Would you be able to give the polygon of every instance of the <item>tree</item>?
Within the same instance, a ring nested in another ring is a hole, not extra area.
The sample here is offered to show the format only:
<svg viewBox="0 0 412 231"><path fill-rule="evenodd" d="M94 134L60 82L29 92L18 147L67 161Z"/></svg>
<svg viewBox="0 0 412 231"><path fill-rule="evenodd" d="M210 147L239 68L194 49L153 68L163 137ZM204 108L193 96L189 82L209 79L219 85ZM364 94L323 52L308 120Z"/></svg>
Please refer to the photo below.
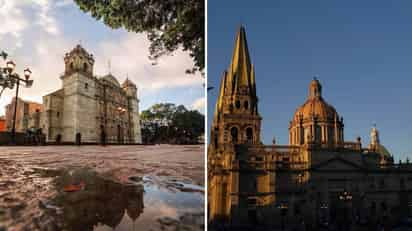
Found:
<svg viewBox="0 0 412 231"><path fill-rule="evenodd" d="M0 56L4 59L2 60L6 60L8 56L8 55L5 51L1 51L0 54Z"/></svg>
<svg viewBox="0 0 412 231"><path fill-rule="evenodd" d="M5 89L7 85L6 83L6 79L5 79L6 77L4 71L3 73L3 68L0 67L0 85L1 89L0 92L0 96L1 96ZM2 50L0 53L0 58L1 56L3 60L6 60L8 56L8 54L4 51Z"/></svg>
<svg viewBox="0 0 412 231"><path fill-rule="evenodd" d="M148 109L141 112L141 118L145 126L142 127L142 132L143 140L147 143L176 143L180 144L185 143L198 143L198 137L204 133L204 125L205 117L198 111L186 109L183 105L177 105L170 103L160 103L152 106ZM168 125L156 123L160 121L166 121Z"/></svg>
<svg viewBox="0 0 412 231"><path fill-rule="evenodd" d="M203 71L205 59L205 38L204 33L205 29L204 16L204 0L92 0L75 0L82 11L89 13L97 20L101 20L107 25L112 28L124 28L129 31L138 32L136 33L146 32L151 43L149 49L151 58L155 60L162 55L170 54L174 51L181 47L184 51L188 51L194 62L194 66L191 70L187 70L188 73L193 73L197 71Z"/></svg>
<svg viewBox="0 0 412 231"><path fill-rule="evenodd" d="M187 111L178 112L174 114L174 117L172 121L174 127L178 128L181 134L179 135L182 135L192 141L195 141L198 137L202 135L204 131L204 115L203 115L197 111L191 110L192 111L185 110Z"/></svg>
<svg viewBox="0 0 412 231"><path fill-rule="evenodd" d="M170 103L158 103L160 104L155 104L148 109L141 112L141 118L144 120L163 119L166 120L171 120L174 113L176 112L177 108L174 104Z"/></svg>

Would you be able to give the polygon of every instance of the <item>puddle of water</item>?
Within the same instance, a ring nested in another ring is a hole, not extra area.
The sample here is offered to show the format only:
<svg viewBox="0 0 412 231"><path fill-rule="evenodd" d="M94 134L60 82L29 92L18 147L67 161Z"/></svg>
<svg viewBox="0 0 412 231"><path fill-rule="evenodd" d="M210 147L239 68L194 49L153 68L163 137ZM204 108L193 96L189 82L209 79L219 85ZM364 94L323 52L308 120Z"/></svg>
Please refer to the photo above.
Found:
<svg viewBox="0 0 412 231"><path fill-rule="evenodd" d="M55 184L58 190L58 195L49 204L48 209L53 210L62 226L67 230L91 230L96 231L117 230L121 231L130 230L203 230L204 222L204 196L202 187L172 180L173 184L164 179L160 179L160 184L156 183L158 179L154 180L149 177L133 177L130 184L122 184L106 179L87 169L80 169L73 171L65 172L55 180ZM79 191L69 192L64 192L63 187L71 184L78 185L84 185Z"/></svg>

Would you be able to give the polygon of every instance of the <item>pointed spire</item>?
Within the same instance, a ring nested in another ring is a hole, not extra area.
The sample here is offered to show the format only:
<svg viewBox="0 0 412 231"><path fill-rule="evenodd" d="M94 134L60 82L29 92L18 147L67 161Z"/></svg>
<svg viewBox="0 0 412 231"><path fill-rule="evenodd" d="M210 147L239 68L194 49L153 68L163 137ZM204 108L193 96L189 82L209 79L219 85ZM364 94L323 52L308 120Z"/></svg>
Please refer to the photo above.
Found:
<svg viewBox="0 0 412 231"><path fill-rule="evenodd" d="M215 119L218 119L219 114L222 112L222 108L224 99L223 100L225 93L224 93L226 85L226 79L227 73L228 72L224 71L222 77L220 85L219 95L217 101L215 111Z"/></svg>
<svg viewBox="0 0 412 231"><path fill-rule="evenodd" d="M240 26L236 38L229 73L231 77L232 91L236 91L239 86L250 86L252 81L253 82L255 81L251 79L251 70L252 68L250 58L246 36L245 28L242 26Z"/></svg>

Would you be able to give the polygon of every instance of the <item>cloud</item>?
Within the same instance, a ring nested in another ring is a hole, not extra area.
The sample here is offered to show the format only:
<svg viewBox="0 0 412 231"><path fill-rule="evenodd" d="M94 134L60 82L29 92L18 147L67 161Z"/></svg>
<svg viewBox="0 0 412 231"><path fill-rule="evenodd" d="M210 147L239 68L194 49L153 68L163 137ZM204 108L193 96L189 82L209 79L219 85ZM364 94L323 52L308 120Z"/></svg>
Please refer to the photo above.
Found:
<svg viewBox="0 0 412 231"><path fill-rule="evenodd" d="M0 0L0 44L5 45L11 49L16 49L17 47L21 47L22 43L22 33L29 25L29 21L25 16L17 1ZM15 41L13 42L6 42L6 37L8 41ZM1 49L5 48L0 48Z"/></svg>
<svg viewBox="0 0 412 231"><path fill-rule="evenodd" d="M205 110L205 97L201 97L201 98L196 99L192 105L191 104L192 109L197 110L204 114Z"/></svg>
<svg viewBox="0 0 412 231"><path fill-rule="evenodd" d="M52 15L52 10L51 12L52 7L51 3L47 0L33 0L40 8L38 15L38 20L37 22L41 27L46 32L53 35L57 35L59 34L59 30L55 19Z"/></svg>
<svg viewBox="0 0 412 231"><path fill-rule="evenodd" d="M107 63L110 59L111 65L111 70L118 78L123 79L127 76L138 85L142 91L153 91L165 88L197 86L201 86L202 80L200 74L192 75L185 74L185 70L191 67L193 63L189 55L181 50L176 51L172 56L166 56L162 57L158 60L156 65L148 58L149 54L148 48L150 44L145 34L140 34L130 33L120 40L104 41L98 46L97 54L95 54L96 60L96 73L101 74L107 73L108 69Z"/></svg>
<svg viewBox="0 0 412 231"><path fill-rule="evenodd" d="M23 33L25 33L29 30L39 30L54 35L58 35L60 31L54 16L53 14L54 4L61 4L65 1L33 0L0 0L0 43L3 47L7 47L8 52L13 52L23 46L24 38Z"/></svg>

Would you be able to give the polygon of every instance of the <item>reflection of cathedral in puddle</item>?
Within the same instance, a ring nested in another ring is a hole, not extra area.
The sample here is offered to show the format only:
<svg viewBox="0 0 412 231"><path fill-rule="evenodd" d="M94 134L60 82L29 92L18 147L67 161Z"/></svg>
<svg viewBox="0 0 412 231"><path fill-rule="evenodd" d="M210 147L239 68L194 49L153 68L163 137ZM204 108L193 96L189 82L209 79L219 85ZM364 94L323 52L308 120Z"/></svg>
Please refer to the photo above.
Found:
<svg viewBox="0 0 412 231"><path fill-rule="evenodd" d="M86 185L85 190L69 193L61 193L56 199L57 204L63 208L63 222L68 230L111 230L118 226L124 219L130 219L130 230L133 230L133 224L144 210L143 197L143 185L126 185L118 183L98 177L95 173L86 171L75 172L71 175L68 174L61 177L57 185L66 185L75 182L84 181Z"/></svg>
<svg viewBox="0 0 412 231"><path fill-rule="evenodd" d="M227 71L223 73L211 131L211 142L208 149L208 211L210 220L228 222L235 224L257 224L279 226L286 223L313 225L324 224L359 224L369 221L394 224L409 215L412 202L412 164L394 164L392 156L380 142L377 128L371 130L371 142L367 148L363 147L360 138L353 142L345 142L344 137L344 127L343 118L339 116L335 109L325 101L322 95L322 86L316 78L310 82L308 98L305 103L297 109L289 125L289 145L263 145L260 139L261 119L258 108L254 68L250 61L245 32L241 27L237 36L232 62Z"/></svg>

